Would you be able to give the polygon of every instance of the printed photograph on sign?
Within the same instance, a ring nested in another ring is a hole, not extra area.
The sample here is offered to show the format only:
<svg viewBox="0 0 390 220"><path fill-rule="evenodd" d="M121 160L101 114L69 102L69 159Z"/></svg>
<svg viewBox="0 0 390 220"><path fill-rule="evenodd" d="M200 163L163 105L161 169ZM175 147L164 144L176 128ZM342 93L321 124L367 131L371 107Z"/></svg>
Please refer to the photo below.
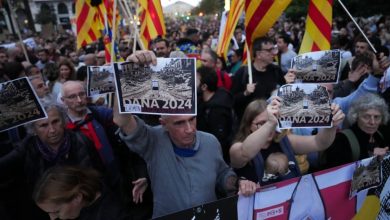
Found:
<svg viewBox="0 0 390 220"><path fill-rule="evenodd" d="M356 162L356 168L353 174L350 194L350 198L354 196L359 192L363 190L376 187L380 185L382 180L381 181L381 176L380 171L381 161L379 157L378 156L370 159L359 161Z"/></svg>
<svg viewBox="0 0 390 220"><path fill-rule="evenodd" d="M339 50L330 50L328 51L322 51L306 53L300 55L293 58L292 63L292 68L296 70L296 83L337 83L339 74L341 54Z"/></svg>
<svg viewBox="0 0 390 220"><path fill-rule="evenodd" d="M113 66L111 65L109 66L88 66L87 77L87 88L88 96L98 95L100 94L111 93L115 92L114 70Z"/></svg>
<svg viewBox="0 0 390 220"><path fill-rule="evenodd" d="M5 82L0 84L0 132L10 129L14 127L18 126L47 117L46 113L42 107L40 102L35 93L28 79L26 78L21 78L14 80Z"/></svg>
<svg viewBox="0 0 390 220"><path fill-rule="evenodd" d="M179 58L157 58L157 66L149 65L151 66L140 65L130 62L115 63L114 65L119 107L120 112L126 112L150 114L167 114L196 115L196 100L195 81L196 83L195 59Z"/></svg>
<svg viewBox="0 0 390 220"><path fill-rule="evenodd" d="M311 127L328 127L332 126L332 119L329 94L326 87L316 84L288 84L278 88L278 96L282 98L280 110L280 115L278 119L278 124L280 129Z"/></svg>

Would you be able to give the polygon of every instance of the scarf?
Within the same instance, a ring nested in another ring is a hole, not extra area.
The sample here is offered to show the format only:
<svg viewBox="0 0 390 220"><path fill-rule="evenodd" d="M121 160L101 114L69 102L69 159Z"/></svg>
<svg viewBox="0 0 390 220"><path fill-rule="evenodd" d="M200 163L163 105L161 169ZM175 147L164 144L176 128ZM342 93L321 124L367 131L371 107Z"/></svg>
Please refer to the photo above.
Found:
<svg viewBox="0 0 390 220"><path fill-rule="evenodd" d="M64 140L57 151L54 150L49 146L44 143L38 138L36 138L36 145L43 158L47 161L54 163L56 163L64 160L70 149L71 144L70 143L70 137L69 133L65 132L64 136Z"/></svg>

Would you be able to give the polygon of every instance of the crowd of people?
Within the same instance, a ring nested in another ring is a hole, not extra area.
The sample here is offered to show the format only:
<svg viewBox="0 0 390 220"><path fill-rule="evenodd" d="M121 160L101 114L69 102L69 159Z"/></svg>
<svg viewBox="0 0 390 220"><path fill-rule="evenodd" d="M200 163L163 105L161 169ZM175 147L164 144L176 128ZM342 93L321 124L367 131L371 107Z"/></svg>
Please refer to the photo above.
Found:
<svg viewBox="0 0 390 220"><path fill-rule="evenodd" d="M253 195L259 187L304 174L374 156L384 157L389 151L390 138L386 135L389 131L390 69L389 51L390 47L390 16L383 16L358 21L379 53L374 54L366 41L351 23L339 18L334 18L332 34L332 49L340 49L342 54L338 84L324 84L332 100L332 128L305 128L277 131L278 118L282 100L275 95L275 90L286 84L294 83L296 70L290 67L291 60L298 53L304 31L304 20L280 19L264 36L254 39L252 53L252 83L248 78L248 66L243 64L243 48L246 38L243 23L237 25L230 47L227 60L216 53L219 23L215 18L198 18L187 21L166 20L167 35L151 40L148 50L132 52L132 43L126 30L122 28L118 48L118 60L155 65L157 57L195 57L199 60L196 80L197 94L197 115L162 115L156 118L138 114L120 114L113 94L87 97L86 87L87 67L105 65L104 45L102 41L75 50L75 35L63 33L50 39L35 37L36 47L27 47L27 58L19 42L10 48L0 47L0 83L27 76L49 117L19 127L0 132L0 215L2 219L78 219L82 220L133 219L148 219L169 214L239 193L245 196Z"/></svg>

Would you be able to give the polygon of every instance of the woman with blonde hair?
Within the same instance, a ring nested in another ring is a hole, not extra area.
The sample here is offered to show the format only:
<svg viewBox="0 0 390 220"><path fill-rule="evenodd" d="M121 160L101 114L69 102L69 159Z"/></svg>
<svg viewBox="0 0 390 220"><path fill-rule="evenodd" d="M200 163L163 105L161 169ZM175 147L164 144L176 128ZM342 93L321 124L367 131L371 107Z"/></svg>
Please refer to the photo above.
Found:
<svg viewBox="0 0 390 220"><path fill-rule="evenodd" d="M67 219L90 220L118 220L130 218L117 196L108 190L101 181L99 173L92 169L73 166L58 166L50 169L44 173L40 180L36 184L33 195L33 199L38 206L50 216L50 219Z"/></svg>

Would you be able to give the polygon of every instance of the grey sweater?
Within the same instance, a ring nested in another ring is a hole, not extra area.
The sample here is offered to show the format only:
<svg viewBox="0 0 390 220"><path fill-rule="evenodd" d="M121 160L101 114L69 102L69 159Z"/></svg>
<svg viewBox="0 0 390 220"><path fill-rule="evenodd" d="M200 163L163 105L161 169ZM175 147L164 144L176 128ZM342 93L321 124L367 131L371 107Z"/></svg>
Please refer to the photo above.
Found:
<svg viewBox="0 0 390 220"><path fill-rule="evenodd" d="M152 127L147 125L140 119L135 116L137 123L137 129L131 134L126 136L120 132L120 136L131 150L139 154L146 161L151 182L151 188L153 192L154 199L153 217L157 217L168 214L216 200L215 187L224 188L227 177L236 175L231 168L227 166L223 159L220 145L216 138L210 134L198 131L196 133L196 143L194 149L198 151L191 157L182 157L175 154L172 143L167 132L162 126Z"/></svg>

